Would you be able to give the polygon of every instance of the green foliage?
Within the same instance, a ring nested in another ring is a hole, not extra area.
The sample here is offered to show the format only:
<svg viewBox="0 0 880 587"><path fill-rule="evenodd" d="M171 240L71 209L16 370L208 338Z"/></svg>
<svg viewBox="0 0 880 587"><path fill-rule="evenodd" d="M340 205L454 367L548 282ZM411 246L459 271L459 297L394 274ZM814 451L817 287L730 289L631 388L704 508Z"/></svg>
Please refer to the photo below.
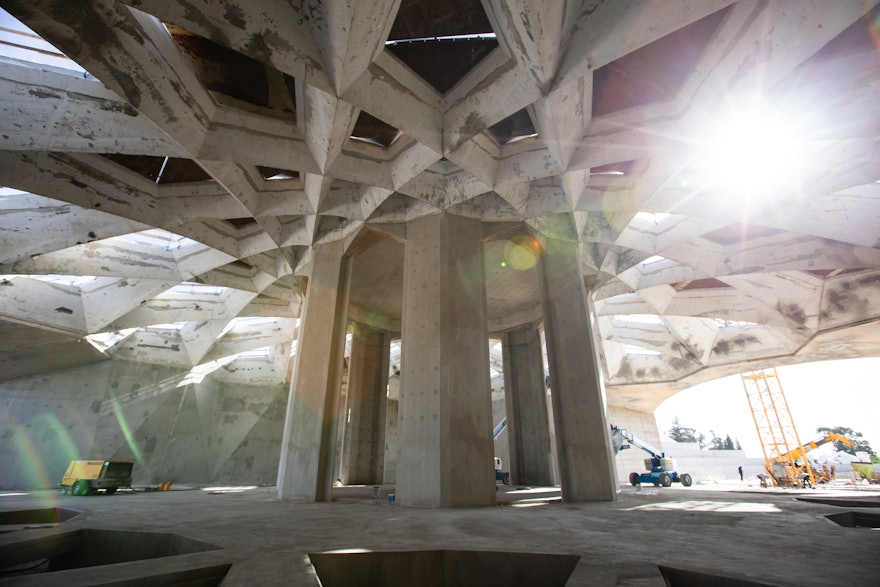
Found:
<svg viewBox="0 0 880 587"><path fill-rule="evenodd" d="M673 421L672 427L666 432L667 436L677 442L688 443L698 443L701 449L704 447L705 436L701 434L698 434L694 428L685 427L681 425L677 417Z"/></svg>
<svg viewBox="0 0 880 587"><path fill-rule="evenodd" d="M872 457L872 461L877 455L871 445L863 436L861 432L854 431L851 427L823 427L817 428L817 433L823 435L834 433L848 437L853 442L851 447L839 441L834 442L835 447L838 451L848 453L854 455L858 452L866 452Z"/></svg>
<svg viewBox="0 0 880 587"><path fill-rule="evenodd" d="M723 438L717 436L713 430L709 430L712 437L707 448L710 450L742 450L737 440L736 446L733 440L728 434Z"/></svg>

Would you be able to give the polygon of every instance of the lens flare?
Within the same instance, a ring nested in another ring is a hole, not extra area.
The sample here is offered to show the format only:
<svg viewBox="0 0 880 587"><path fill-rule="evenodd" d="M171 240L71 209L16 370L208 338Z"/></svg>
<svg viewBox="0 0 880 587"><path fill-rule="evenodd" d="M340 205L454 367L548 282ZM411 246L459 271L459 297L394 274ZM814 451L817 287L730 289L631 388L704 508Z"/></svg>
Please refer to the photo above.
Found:
<svg viewBox="0 0 880 587"><path fill-rule="evenodd" d="M131 431L118 400L118 398L113 397L111 401L113 409L120 426L120 428L131 450L133 455L139 466L145 468L143 455Z"/></svg>
<svg viewBox="0 0 880 587"><path fill-rule="evenodd" d="M505 244L503 256L502 267L508 267L520 271L530 269L536 265L541 254L542 249L541 245L536 238L526 235L517 235L512 238Z"/></svg>

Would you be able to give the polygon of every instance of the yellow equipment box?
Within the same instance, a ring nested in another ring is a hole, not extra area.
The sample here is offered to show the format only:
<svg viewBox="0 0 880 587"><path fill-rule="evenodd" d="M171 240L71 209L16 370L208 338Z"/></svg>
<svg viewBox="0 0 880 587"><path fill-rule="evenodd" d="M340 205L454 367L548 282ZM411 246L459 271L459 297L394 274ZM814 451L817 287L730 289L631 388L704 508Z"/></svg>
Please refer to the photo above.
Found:
<svg viewBox="0 0 880 587"><path fill-rule="evenodd" d="M61 487L64 492L79 496L93 494L103 489L107 494L114 494L119 487L130 487L133 463L126 461L92 460L75 460L70 462L61 482Z"/></svg>

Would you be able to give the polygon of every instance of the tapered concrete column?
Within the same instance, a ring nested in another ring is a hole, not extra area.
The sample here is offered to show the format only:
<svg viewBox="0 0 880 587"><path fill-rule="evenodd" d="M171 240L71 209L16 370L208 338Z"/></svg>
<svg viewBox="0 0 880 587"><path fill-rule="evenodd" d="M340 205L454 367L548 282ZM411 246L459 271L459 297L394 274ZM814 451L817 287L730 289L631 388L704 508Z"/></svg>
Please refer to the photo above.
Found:
<svg viewBox="0 0 880 587"><path fill-rule="evenodd" d="M615 500L616 492L613 452L602 396L601 368L596 354L584 283L580 268L578 243L546 238L544 251L539 261L538 272L541 285L545 333L549 367L562 500L569 502Z"/></svg>
<svg viewBox="0 0 880 587"><path fill-rule="evenodd" d="M279 499L306 501L327 501L331 499L339 392L345 343L350 267L350 259L343 259L343 243L337 242L316 248L298 335L294 370L286 412L278 474L277 489Z"/></svg>
<svg viewBox="0 0 880 587"><path fill-rule="evenodd" d="M502 332L502 340L505 392L510 458L508 463L513 484L551 485L550 436L540 339L540 335L535 324Z"/></svg>
<svg viewBox="0 0 880 587"><path fill-rule="evenodd" d="M384 455L384 438L390 347L390 334L355 322L352 329L347 402L347 411L350 422L346 436L345 463L343 469L343 482L350 485L361 484L379 484L383 483Z"/></svg>
<svg viewBox="0 0 880 587"><path fill-rule="evenodd" d="M482 227L479 221L441 213L408 223L404 265L404 301L402 327L399 451L396 488L397 498L402 505L437 507L493 506L495 499L486 299L482 246Z"/></svg>

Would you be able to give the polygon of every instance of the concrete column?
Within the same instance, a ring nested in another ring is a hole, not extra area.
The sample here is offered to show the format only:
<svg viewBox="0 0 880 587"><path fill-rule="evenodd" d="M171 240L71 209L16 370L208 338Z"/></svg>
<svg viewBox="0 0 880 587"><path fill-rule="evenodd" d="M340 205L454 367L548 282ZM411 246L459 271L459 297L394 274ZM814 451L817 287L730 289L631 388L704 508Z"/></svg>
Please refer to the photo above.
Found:
<svg viewBox="0 0 880 587"><path fill-rule="evenodd" d="M579 259L578 243L547 237L538 268L541 287L546 342L548 357L562 500L569 502L616 500L616 485L613 454L602 394L601 368L595 349L591 322Z"/></svg>
<svg viewBox="0 0 880 587"><path fill-rule="evenodd" d="M550 457L551 449L540 335L535 324L502 332L502 343L505 391L510 459L509 464L512 484L551 485L551 468Z"/></svg>
<svg viewBox="0 0 880 587"><path fill-rule="evenodd" d="M385 414L386 410L390 346L390 334L355 322L351 330L352 334L347 401L347 412L350 423L346 437L346 460L343 470L343 482L347 485L364 484L379 484L383 483Z"/></svg>
<svg viewBox="0 0 880 587"><path fill-rule="evenodd" d="M305 501L327 501L331 499L339 392L344 355L350 269L350 259L343 259L344 246L342 242L335 242L316 248L299 330L294 370L289 395L282 441L277 484L278 499Z"/></svg>
<svg viewBox="0 0 880 587"><path fill-rule="evenodd" d="M396 492L401 505L437 507L489 506L495 503L487 317L481 222L448 214L440 214L412 221L408 224L404 264L404 295L402 331L399 450Z"/></svg>

